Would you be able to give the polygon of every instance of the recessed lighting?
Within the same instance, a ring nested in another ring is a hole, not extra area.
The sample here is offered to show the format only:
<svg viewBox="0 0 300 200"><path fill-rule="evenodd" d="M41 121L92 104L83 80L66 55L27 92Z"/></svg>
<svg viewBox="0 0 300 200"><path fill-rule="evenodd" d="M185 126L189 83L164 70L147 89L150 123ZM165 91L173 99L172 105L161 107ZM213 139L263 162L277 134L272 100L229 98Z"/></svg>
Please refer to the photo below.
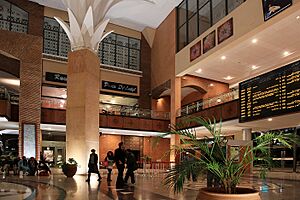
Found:
<svg viewBox="0 0 300 200"><path fill-rule="evenodd" d="M217 100L218 104L219 103L222 101L219 97Z"/></svg>
<svg viewBox="0 0 300 200"><path fill-rule="evenodd" d="M291 53L287 51L284 51L283 54L284 57L289 56Z"/></svg>
<svg viewBox="0 0 300 200"><path fill-rule="evenodd" d="M271 122L272 120L272 118L268 118L268 121Z"/></svg>
<svg viewBox="0 0 300 200"><path fill-rule="evenodd" d="M255 70L259 68L258 66L254 65L251 66L252 70Z"/></svg>
<svg viewBox="0 0 300 200"><path fill-rule="evenodd" d="M297 16L296 19L299 20L300 18L300 16Z"/></svg>
<svg viewBox="0 0 300 200"><path fill-rule="evenodd" d="M258 40L255 38L256 39L252 39L252 43L254 44L257 43Z"/></svg>
<svg viewBox="0 0 300 200"><path fill-rule="evenodd" d="M223 79L227 80L231 80L235 77L229 76L225 77Z"/></svg>
<svg viewBox="0 0 300 200"><path fill-rule="evenodd" d="M226 56L222 56L221 59L224 60L226 59Z"/></svg>
<svg viewBox="0 0 300 200"><path fill-rule="evenodd" d="M198 73L201 73L202 71L202 69L199 69L194 72Z"/></svg>
<svg viewBox="0 0 300 200"><path fill-rule="evenodd" d="M211 87L213 87L215 85L212 83L208 85Z"/></svg>

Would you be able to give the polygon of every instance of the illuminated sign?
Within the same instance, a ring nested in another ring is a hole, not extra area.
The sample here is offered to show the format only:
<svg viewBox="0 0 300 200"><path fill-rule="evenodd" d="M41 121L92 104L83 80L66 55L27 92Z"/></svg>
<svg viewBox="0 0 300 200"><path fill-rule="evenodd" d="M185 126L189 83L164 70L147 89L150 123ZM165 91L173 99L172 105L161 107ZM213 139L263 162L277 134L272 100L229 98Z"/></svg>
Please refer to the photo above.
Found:
<svg viewBox="0 0 300 200"><path fill-rule="evenodd" d="M239 84L240 92L239 90L240 108L240 122L245 122L289 113L296 112L300 111L300 61L298 61L287 65L283 67L262 75L246 81Z"/></svg>

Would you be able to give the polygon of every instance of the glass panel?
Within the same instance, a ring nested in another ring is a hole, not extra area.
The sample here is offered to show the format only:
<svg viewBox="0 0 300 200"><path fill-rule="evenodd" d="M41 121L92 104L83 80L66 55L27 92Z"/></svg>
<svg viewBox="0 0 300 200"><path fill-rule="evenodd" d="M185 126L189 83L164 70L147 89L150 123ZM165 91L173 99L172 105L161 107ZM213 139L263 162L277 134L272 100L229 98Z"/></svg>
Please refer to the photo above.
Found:
<svg viewBox="0 0 300 200"><path fill-rule="evenodd" d="M217 23L217 22L225 16L226 16L226 2L223 0L212 0L212 6L213 20L213 24Z"/></svg>
<svg viewBox="0 0 300 200"><path fill-rule="evenodd" d="M199 9L201 9L204 5L205 4L210 0L199 0Z"/></svg>
<svg viewBox="0 0 300 200"><path fill-rule="evenodd" d="M210 3L207 3L206 5L199 10L199 35L200 35L204 32L209 28L211 24L210 13Z"/></svg>
<svg viewBox="0 0 300 200"><path fill-rule="evenodd" d="M108 43L115 44L116 42L116 34L112 33L110 34L102 40L103 42Z"/></svg>
<svg viewBox="0 0 300 200"><path fill-rule="evenodd" d="M140 41L136 39L132 38L129 38L129 47L132 48L136 49L140 49Z"/></svg>
<svg viewBox="0 0 300 200"><path fill-rule="evenodd" d="M11 8L12 8L11 15L11 21L17 23L21 23L27 25L28 23L28 13L25 11L16 6L12 5Z"/></svg>
<svg viewBox="0 0 300 200"><path fill-rule="evenodd" d="M178 27L181 27L186 21L186 5L187 7L186 2L185 0L178 8L177 12L178 18Z"/></svg>
<svg viewBox="0 0 300 200"><path fill-rule="evenodd" d="M128 48L119 46L117 46L116 64L116 66L121 67L129 68L128 67Z"/></svg>
<svg viewBox="0 0 300 200"><path fill-rule="evenodd" d="M124 46L128 47L128 37L126 37L121 35L117 35L117 45Z"/></svg>
<svg viewBox="0 0 300 200"><path fill-rule="evenodd" d="M140 51L138 51L140 50L130 49L129 66L130 69L139 70L139 66L140 60L139 61L140 55Z"/></svg>
<svg viewBox="0 0 300 200"><path fill-rule="evenodd" d="M178 33L178 37L177 35L178 39L178 48L179 50L183 48L187 43L186 38L187 40L186 31L186 24L185 24L179 29Z"/></svg>
<svg viewBox="0 0 300 200"><path fill-rule="evenodd" d="M246 0L228 0L228 13L230 13L232 11L244 2Z"/></svg>
<svg viewBox="0 0 300 200"><path fill-rule="evenodd" d="M197 11L197 0L189 0L188 3L188 18L189 18L194 15Z"/></svg>
<svg viewBox="0 0 300 200"><path fill-rule="evenodd" d="M198 35L196 34L198 34L197 25L197 14L195 14L189 21L189 27L188 25L189 32L188 30L189 36L189 43L195 39Z"/></svg>
<svg viewBox="0 0 300 200"><path fill-rule="evenodd" d="M68 57L68 52L69 52L71 48L69 40L66 34L61 32L60 34L59 47L59 56L66 57Z"/></svg>
<svg viewBox="0 0 300 200"><path fill-rule="evenodd" d="M10 3L6 1L0 1L0 19L7 20L5 21L10 21ZM9 30L8 28L7 30Z"/></svg>
<svg viewBox="0 0 300 200"><path fill-rule="evenodd" d="M0 29L9 30L16 32L22 32L27 33L28 27L28 13L20 8L14 5L13 5L6 1L1 1L0 4Z"/></svg>

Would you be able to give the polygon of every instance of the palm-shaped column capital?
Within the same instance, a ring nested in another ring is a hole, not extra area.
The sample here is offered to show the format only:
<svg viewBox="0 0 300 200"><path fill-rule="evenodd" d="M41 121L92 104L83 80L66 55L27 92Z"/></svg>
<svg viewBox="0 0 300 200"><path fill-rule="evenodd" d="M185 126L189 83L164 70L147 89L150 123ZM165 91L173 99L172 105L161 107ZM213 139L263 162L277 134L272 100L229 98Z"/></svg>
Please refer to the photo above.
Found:
<svg viewBox="0 0 300 200"><path fill-rule="evenodd" d="M107 12L114 6L124 0L62 0L66 7L68 12L69 20L70 25L65 22L59 17L54 17L65 31L70 41L72 51L86 48L97 52L98 46L102 39L112 32L104 33L105 29L108 23L109 23L109 19L105 19Z"/></svg>

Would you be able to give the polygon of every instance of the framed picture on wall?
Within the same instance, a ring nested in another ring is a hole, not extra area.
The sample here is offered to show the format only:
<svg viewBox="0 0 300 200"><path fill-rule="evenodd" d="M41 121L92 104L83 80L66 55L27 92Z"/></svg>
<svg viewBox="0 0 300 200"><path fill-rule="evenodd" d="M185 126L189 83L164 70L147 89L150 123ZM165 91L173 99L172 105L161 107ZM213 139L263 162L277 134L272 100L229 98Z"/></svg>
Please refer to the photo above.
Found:
<svg viewBox="0 0 300 200"><path fill-rule="evenodd" d="M28 158L32 157L36 157L36 124L27 123L23 123L23 154Z"/></svg>
<svg viewBox="0 0 300 200"><path fill-rule="evenodd" d="M229 38L233 35L233 18L231 18L219 27L218 27L217 31L218 37L218 44L222 43L224 41Z"/></svg>
<svg viewBox="0 0 300 200"><path fill-rule="evenodd" d="M197 58L201 56L201 41L200 41L194 45L190 48L190 60L191 62Z"/></svg>
<svg viewBox="0 0 300 200"><path fill-rule="evenodd" d="M292 0L262 0L263 6L264 20L266 21L284 10L290 6L292 5Z"/></svg>
<svg viewBox="0 0 300 200"><path fill-rule="evenodd" d="M203 54L207 52L213 48L214 48L216 44L215 39L215 31L212 32L206 36L203 40Z"/></svg>

